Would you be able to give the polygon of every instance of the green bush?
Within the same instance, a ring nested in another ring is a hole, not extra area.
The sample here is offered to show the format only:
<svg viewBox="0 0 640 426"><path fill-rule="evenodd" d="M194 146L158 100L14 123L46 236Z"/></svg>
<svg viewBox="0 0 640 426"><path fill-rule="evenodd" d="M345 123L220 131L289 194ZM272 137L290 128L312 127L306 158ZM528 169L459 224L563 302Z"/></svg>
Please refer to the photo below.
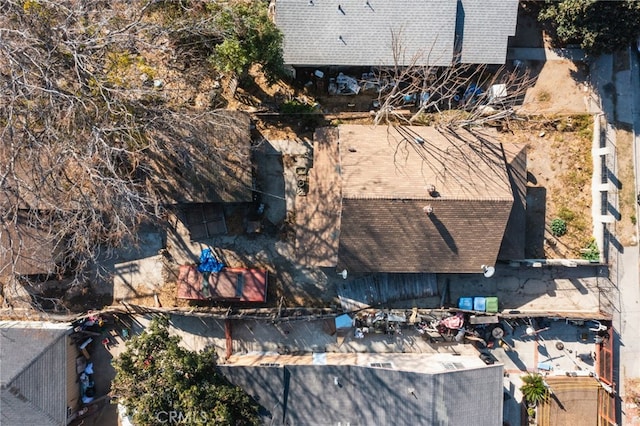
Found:
<svg viewBox="0 0 640 426"><path fill-rule="evenodd" d="M301 114L310 113L314 111L314 106L304 103L294 99L294 100L284 102L280 108L280 112L284 114Z"/></svg>
<svg viewBox="0 0 640 426"><path fill-rule="evenodd" d="M566 221L560 218L555 218L557 219L553 219L550 226L552 234L557 237L561 237L567 233L567 225Z"/></svg>
<svg viewBox="0 0 640 426"><path fill-rule="evenodd" d="M535 404L546 401L549 395L549 393L542 376L538 374L528 374L521 377L523 384L520 389L524 398L528 403Z"/></svg>
<svg viewBox="0 0 640 426"><path fill-rule="evenodd" d="M588 245L585 249L581 250L581 255L582 259L588 260L591 261L599 261L600 259L600 253L597 245L595 239L592 239Z"/></svg>

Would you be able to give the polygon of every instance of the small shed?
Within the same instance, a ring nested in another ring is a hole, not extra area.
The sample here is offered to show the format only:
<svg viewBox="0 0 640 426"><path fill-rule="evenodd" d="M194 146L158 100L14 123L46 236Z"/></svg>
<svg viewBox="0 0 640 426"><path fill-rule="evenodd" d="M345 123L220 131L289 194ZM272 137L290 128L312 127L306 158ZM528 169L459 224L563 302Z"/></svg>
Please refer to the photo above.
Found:
<svg viewBox="0 0 640 426"><path fill-rule="evenodd" d="M195 265L182 265L179 272L177 298L191 300L213 300L247 302L265 302L267 295L267 286L268 272L264 270L241 268L224 268L219 272L201 273Z"/></svg>

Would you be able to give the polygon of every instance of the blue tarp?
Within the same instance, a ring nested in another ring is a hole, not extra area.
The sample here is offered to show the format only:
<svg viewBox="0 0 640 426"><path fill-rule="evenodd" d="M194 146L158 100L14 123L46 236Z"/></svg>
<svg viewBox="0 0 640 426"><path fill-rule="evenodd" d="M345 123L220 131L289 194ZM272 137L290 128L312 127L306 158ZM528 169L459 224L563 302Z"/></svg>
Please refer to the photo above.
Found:
<svg viewBox="0 0 640 426"><path fill-rule="evenodd" d="M209 272L219 272L226 266L221 262L219 262L209 247L202 250L200 257L200 263L198 267L198 271L202 273Z"/></svg>
<svg viewBox="0 0 640 426"><path fill-rule="evenodd" d="M335 322L336 328L337 329L349 328L352 327L352 321L351 317L347 314L343 314L335 318Z"/></svg>

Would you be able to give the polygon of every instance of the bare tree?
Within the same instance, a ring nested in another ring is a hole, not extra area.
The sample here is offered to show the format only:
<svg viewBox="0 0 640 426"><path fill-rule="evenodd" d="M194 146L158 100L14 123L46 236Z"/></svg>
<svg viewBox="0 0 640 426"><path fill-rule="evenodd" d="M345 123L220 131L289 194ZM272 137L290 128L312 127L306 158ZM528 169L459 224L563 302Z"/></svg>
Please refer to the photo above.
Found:
<svg viewBox="0 0 640 426"><path fill-rule="evenodd" d="M137 226L143 222L162 220L163 206L157 191L147 178L154 171L147 158L158 147L153 135L162 132L172 135L171 124L192 120L200 94L209 92L216 73L203 55L220 36L208 15L202 13L203 2L195 2L194 9L186 10L182 2L143 1L136 6L129 1L77 0L0 0L0 243L0 279L4 284L15 283L14 276L43 273L47 275L70 276L71 285L82 283L89 265L126 241L135 242ZM206 101L199 109L210 107Z"/></svg>
<svg viewBox="0 0 640 426"><path fill-rule="evenodd" d="M375 124L390 123L414 124L422 120L427 120L435 125L452 128L473 126L511 118L515 113L514 108L524 97L526 91L535 81L523 66L515 66L512 70L503 65L497 69L481 64L462 64L454 58L450 67L429 66L429 58L433 52L421 52L413 56L404 66L404 51L401 37L397 34L392 34L394 66L378 68L375 72L375 80L380 82L378 102L379 107L374 118ZM406 114L408 105L417 106L409 115Z"/></svg>

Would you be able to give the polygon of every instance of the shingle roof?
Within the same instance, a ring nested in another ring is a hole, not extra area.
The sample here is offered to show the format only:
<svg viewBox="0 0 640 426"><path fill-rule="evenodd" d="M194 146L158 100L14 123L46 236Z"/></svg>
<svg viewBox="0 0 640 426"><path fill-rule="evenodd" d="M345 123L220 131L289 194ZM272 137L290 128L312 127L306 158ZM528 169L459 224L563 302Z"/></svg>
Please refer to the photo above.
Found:
<svg viewBox="0 0 640 426"><path fill-rule="evenodd" d="M499 365L462 369L450 362L450 371L432 374L348 365L288 365L281 367L220 366L222 373L233 383L243 388L259 402L270 414L264 417L265 424L320 425L348 424L355 425L391 424L398 425L450 425L455 424L502 425L503 366ZM396 365L402 365L402 354L397 354Z"/></svg>
<svg viewBox="0 0 640 426"><path fill-rule="evenodd" d="M526 145L512 144L504 144L507 163L507 170L510 180L514 197L514 201L498 257L501 260L519 260L525 258L525 237L524 239L526 224L526 206L527 158Z"/></svg>
<svg viewBox="0 0 640 426"><path fill-rule="evenodd" d="M339 129L343 198L374 199L431 199L427 188L433 184L439 194L438 199L479 200L487 199L502 200L513 200L501 144L489 134L472 134L463 130L455 132L422 126L398 127L354 125L341 125Z"/></svg>
<svg viewBox="0 0 640 426"><path fill-rule="evenodd" d="M28 224L28 219L21 217L15 222L9 222L0 228L0 276L9 275L13 273L21 275L50 274L57 272L56 262L62 260L63 252L62 248L57 244L52 232L46 229L34 227L34 223Z"/></svg>
<svg viewBox="0 0 640 426"><path fill-rule="evenodd" d="M178 123L172 122L167 124L167 128L153 133L158 148L147 153L151 168L154 172L150 177L151 184L159 191L163 201L168 204L187 203L248 202L252 200L252 174L250 150L250 121L247 114L235 111L214 111L197 116L193 120Z"/></svg>
<svg viewBox="0 0 640 426"><path fill-rule="evenodd" d="M442 133L433 128L423 127L394 128L348 125L339 127L343 199L338 260L338 267L357 272L481 272L481 266L495 264L513 202L513 197L502 146L488 135L473 135L467 132ZM430 184L435 186L435 197L429 193Z"/></svg>
<svg viewBox="0 0 640 426"><path fill-rule="evenodd" d="M311 1L289 0L276 0L276 23L284 35L284 62L295 65L394 65L392 38L398 36L405 56L402 64L408 64L415 55L419 55L433 65L450 65L453 55L454 32L456 15L456 2L451 0L430 0L427 8L424 3L413 0L382 1L378 0L316 0Z"/></svg>
<svg viewBox="0 0 640 426"><path fill-rule="evenodd" d="M0 424L37 426L58 425L65 425L67 417L66 398L66 349L67 341L65 337L70 329L69 325L52 324L36 322L13 322L1 321L0 326L0 359L2 363L0 370L2 404L0 404Z"/></svg>
<svg viewBox="0 0 640 426"><path fill-rule="evenodd" d="M462 26L459 30L458 36L461 44L460 62L466 63L504 64L507 51L508 37L515 35L518 11L518 0L460 0L458 12Z"/></svg>
<svg viewBox="0 0 640 426"><path fill-rule="evenodd" d="M298 66L345 65L381 66L396 64L393 57L394 45L400 46L399 65L408 65L417 57L420 64L436 66L447 66L453 63L455 51L456 32L461 33L462 63L504 63L508 36L515 34L518 0L464 0L458 9L458 0L397 0L393 1L367 0L276 0L275 21L284 35L283 51L285 63Z"/></svg>

